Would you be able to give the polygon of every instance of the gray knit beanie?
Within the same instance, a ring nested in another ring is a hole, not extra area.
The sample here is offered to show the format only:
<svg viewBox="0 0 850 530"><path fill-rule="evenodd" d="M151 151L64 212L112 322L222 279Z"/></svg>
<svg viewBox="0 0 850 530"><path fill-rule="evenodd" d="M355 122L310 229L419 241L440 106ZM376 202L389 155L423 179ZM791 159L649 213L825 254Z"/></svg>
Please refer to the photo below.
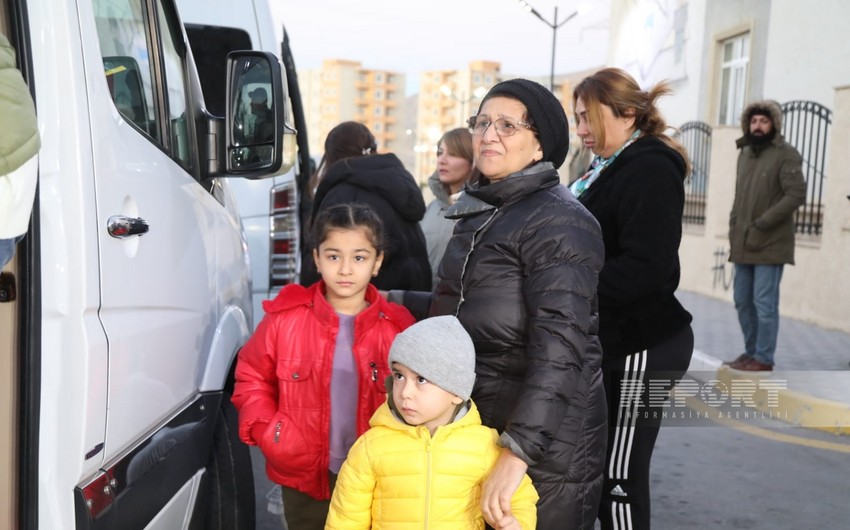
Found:
<svg viewBox="0 0 850 530"><path fill-rule="evenodd" d="M551 161L555 168L559 168L565 160L569 149L569 127L567 117L561 102L546 88L540 84L530 80L517 78L503 81L493 86L482 100L479 110L488 99L498 96L509 96L521 102L526 107L528 116L537 131L537 137L543 152L543 161Z"/></svg>
<svg viewBox="0 0 850 530"><path fill-rule="evenodd" d="M455 316L439 316L422 320L396 336L391 346L388 359L390 366L395 362L402 364L437 386L465 400L470 399L475 379L475 352L472 340Z"/></svg>

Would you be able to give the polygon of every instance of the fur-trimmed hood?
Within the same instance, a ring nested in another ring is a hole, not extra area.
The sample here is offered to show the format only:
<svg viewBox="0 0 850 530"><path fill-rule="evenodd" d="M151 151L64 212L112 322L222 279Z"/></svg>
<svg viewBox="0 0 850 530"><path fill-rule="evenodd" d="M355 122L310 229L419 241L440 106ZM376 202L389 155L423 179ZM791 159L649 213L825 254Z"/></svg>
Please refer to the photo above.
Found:
<svg viewBox="0 0 850 530"><path fill-rule="evenodd" d="M773 124L775 135L771 143L778 146L784 141L781 132L783 121L783 114L779 103L774 100L764 100L750 103L743 111L741 115L741 128L743 133L742 137L736 140L736 146L740 149L750 144L749 127L749 123L752 116L757 110L768 114Z"/></svg>
<svg viewBox="0 0 850 530"><path fill-rule="evenodd" d="M774 100L764 100L750 103L743 111L741 117L741 127L742 131L745 135L749 133L749 123L752 116L756 111L766 112L770 117L778 136L783 126L783 114L779 103Z"/></svg>

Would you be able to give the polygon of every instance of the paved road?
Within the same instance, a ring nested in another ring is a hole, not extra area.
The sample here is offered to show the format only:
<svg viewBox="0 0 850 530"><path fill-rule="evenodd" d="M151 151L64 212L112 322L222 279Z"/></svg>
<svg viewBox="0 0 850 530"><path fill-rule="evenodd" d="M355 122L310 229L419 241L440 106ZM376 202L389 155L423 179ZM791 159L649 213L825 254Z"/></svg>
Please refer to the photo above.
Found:
<svg viewBox="0 0 850 530"><path fill-rule="evenodd" d="M652 465L651 482L653 505L653 528L657 530L702 529L751 529L792 530L822 528L848 528L848 476L850 472L850 439L804 429L787 427L770 428L738 427L663 427L658 439Z"/></svg>

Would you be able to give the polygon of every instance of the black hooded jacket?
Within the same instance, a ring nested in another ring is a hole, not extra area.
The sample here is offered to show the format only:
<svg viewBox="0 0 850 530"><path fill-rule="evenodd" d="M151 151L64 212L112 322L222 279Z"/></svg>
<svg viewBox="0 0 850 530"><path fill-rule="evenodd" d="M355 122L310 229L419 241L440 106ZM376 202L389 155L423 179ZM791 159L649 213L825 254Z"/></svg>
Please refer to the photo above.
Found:
<svg viewBox="0 0 850 530"><path fill-rule="evenodd" d="M379 154L341 160L332 165L320 181L314 198L311 225L320 210L335 205L349 203L358 203L370 206L383 222L385 233L385 256L380 272L371 282L379 289L431 290L431 271L424 236L419 223L423 217L426 209L422 193L412 176L394 154ZM310 285L319 279L313 260L305 256L302 263L301 285Z"/></svg>
<svg viewBox="0 0 850 530"><path fill-rule="evenodd" d="M432 315L455 314L473 339L476 352L476 380L472 396L480 411L483 423L504 433L517 447L530 467L528 472L541 496L551 503L546 511L558 520L538 520L538 529L592 528L598 507L606 445L606 405L601 370L601 349L597 335L596 285L604 254L598 223L559 181L559 175L550 162L543 162L503 180L466 190L445 215L458 220L442 261L430 311Z"/></svg>
<svg viewBox="0 0 850 530"><path fill-rule="evenodd" d="M625 149L578 199L594 215L601 225L605 247L605 263L599 277L599 334L605 356L622 357L651 347L674 335L690 323L692 318L675 297L680 278L679 247L682 234L682 221L686 165L680 154L656 137L644 136Z"/></svg>

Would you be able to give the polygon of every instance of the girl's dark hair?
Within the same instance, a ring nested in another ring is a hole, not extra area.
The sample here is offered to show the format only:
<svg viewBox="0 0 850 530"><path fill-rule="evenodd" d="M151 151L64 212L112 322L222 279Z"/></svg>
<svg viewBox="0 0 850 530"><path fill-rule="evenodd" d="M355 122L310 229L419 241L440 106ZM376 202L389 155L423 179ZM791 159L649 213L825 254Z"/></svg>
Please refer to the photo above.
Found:
<svg viewBox="0 0 850 530"><path fill-rule="evenodd" d="M328 133L324 145L324 153L318 167L311 177L309 188L311 195L316 188L320 179L330 166L339 161L348 158L364 156L371 154L376 154L377 150L376 140L370 130L363 124L352 121L346 121L337 125Z"/></svg>
<svg viewBox="0 0 850 530"><path fill-rule="evenodd" d="M331 206L320 211L313 222L312 237L312 248L317 250L321 243L326 240L330 231L335 230L352 230L358 228L364 228L368 239L377 250L379 254L385 251L384 230L383 223L376 213L367 205L356 203L349 203Z"/></svg>
<svg viewBox="0 0 850 530"><path fill-rule="evenodd" d="M578 97L582 98L586 108L588 124L598 144L603 145L605 141L604 126L601 105L608 106L616 117L634 117L634 127L641 130L647 135L656 137L681 154L686 164L686 175L691 171L690 158L684 146L666 133L667 129L671 128L665 121L656 103L658 98L672 93L672 89L666 81L659 82L647 91L641 90L636 80L624 70L617 68L605 68L583 79L573 90L572 102L574 109Z"/></svg>

